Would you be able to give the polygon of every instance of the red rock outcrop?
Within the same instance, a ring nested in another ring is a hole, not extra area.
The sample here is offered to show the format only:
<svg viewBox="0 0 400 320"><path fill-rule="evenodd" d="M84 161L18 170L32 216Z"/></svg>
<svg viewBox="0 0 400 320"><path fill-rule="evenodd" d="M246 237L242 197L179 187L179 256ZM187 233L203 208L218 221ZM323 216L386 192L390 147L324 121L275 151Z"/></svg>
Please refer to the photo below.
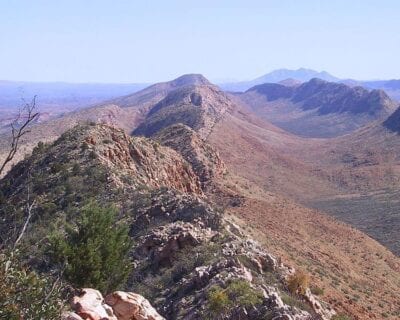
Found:
<svg viewBox="0 0 400 320"><path fill-rule="evenodd" d="M111 306L118 320L163 320L164 318L158 314L156 310L152 307L148 300L141 295L129 292L117 291L105 297L106 303Z"/></svg>
<svg viewBox="0 0 400 320"><path fill-rule="evenodd" d="M128 292L117 291L107 296L104 301L103 297L100 292L94 289L84 288L78 295L74 297L71 303L71 306L74 312L65 312L62 316L62 320L164 320L152 306L147 299L140 295L134 293Z"/></svg>
<svg viewBox="0 0 400 320"><path fill-rule="evenodd" d="M140 185L145 185L149 187L158 187L165 186L178 190L191 193L202 194L200 182L189 163L184 160L180 154L170 148L162 146L157 142L143 137L130 137L123 131L104 124L95 126L86 131L86 135L83 140L88 144L90 150L98 156L99 160L112 169L116 180L121 181L123 176L131 178L133 184Z"/></svg>

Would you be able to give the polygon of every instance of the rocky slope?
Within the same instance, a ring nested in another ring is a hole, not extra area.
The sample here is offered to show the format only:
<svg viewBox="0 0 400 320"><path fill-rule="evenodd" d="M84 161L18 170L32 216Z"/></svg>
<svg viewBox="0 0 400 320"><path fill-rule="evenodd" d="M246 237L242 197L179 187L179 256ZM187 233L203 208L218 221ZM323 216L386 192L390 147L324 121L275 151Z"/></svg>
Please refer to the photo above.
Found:
<svg viewBox="0 0 400 320"><path fill-rule="evenodd" d="M180 123L169 126L156 133L153 137L156 141L175 150L182 155L185 160L189 162L202 183L203 187L209 184L214 179L220 177L226 172L226 168L217 151L207 143L200 138L199 134L189 127Z"/></svg>
<svg viewBox="0 0 400 320"><path fill-rule="evenodd" d="M240 96L251 108L255 112L265 119L289 131L302 136L313 137L328 137L340 135L350 132L372 121L382 119L390 115L398 105L391 100L383 90L373 90L369 91L361 87L352 87L342 84L329 82L318 79L314 79L297 86L286 86L279 84L264 84L253 87Z"/></svg>
<svg viewBox="0 0 400 320"><path fill-rule="evenodd" d="M36 147L32 156L17 164L4 178L1 185L2 196L1 211L2 219L0 227L2 231L2 239L14 239L11 235L15 230L16 225L21 225L23 218L24 208L17 204L24 200L28 193L31 198L35 196L37 211L46 213L47 219L61 211L67 206L75 206L85 200L84 196L93 197L102 202L122 201L126 192L138 193L143 188L167 187L191 193L202 194L201 185L199 179L190 166L176 151L160 145L156 142L145 138L132 138L128 136L121 130L105 125L85 125L76 127L65 133L51 145L40 144ZM16 215L9 214L15 210L20 213ZM9 226L14 224L14 229Z"/></svg>
<svg viewBox="0 0 400 320"><path fill-rule="evenodd" d="M163 317L170 319L201 319L218 316L224 319L262 319L267 316L278 319L308 319L312 316L328 320L334 311L310 293L306 287L289 291L290 277L294 275L294 270L286 266L232 224L226 221L221 210L217 209L210 199L203 197L198 177L192 167L176 151L145 138L130 138L121 131L106 125L89 125L77 127L65 133L54 143L48 146L39 145L32 156L18 164L0 181L2 193L0 212L2 236L11 239L14 231L20 229L25 216L26 193L34 200L35 216L29 224L23 246L28 264L43 272L51 274L55 267L48 258L45 248L51 230L63 230L66 220L73 224L79 212L79 206L91 197L104 204L115 203L120 209L120 222L130 225L130 234L134 241L131 251L134 264L126 289L144 295ZM228 303L221 309L215 305L215 295L225 295L234 302ZM105 301L115 309L115 294ZM3 237L2 244L7 245Z"/></svg>

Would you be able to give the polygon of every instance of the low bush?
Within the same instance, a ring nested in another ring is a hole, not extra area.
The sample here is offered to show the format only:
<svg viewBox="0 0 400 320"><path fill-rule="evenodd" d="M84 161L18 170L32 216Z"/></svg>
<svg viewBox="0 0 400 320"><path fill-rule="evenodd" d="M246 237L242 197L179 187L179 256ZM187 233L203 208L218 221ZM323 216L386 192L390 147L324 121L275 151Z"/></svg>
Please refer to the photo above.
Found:
<svg viewBox="0 0 400 320"><path fill-rule="evenodd" d="M261 304L263 300L261 292L251 287L249 283L244 280L238 279L230 282L229 283L226 288L223 288L217 285L217 286L212 287L208 293L207 300L207 308L208 312L212 315L228 315L234 308L239 307L245 307L245 308Z"/></svg>
<svg viewBox="0 0 400 320"><path fill-rule="evenodd" d="M304 294L309 285L309 276L304 272L300 270L298 270L291 276L290 276L287 282L288 289L291 294L297 294L295 293Z"/></svg>

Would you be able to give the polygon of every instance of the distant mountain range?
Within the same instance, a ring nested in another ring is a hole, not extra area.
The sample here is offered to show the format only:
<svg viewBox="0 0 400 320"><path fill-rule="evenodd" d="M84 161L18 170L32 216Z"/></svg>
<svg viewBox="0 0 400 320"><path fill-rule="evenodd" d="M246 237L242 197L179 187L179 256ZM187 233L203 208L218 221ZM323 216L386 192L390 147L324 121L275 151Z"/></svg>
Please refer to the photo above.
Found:
<svg viewBox="0 0 400 320"><path fill-rule="evenodd" d="M388 80L363 81L352 79L341 79L325 71L316 71L311 69L301 68L296 70L284 69L278 69L250 81L244 81L224 83L220 83L219 85L224 91L239 92L243 92L257 85L268 83L279 83L292 86L299 83L306 82L314 78L316 78L331 82L338 82L343 83L349 86L362 86L371 89L379 89L383 90L393 99L400 100L400 80L393 79Z"/></svg>
<svg viewBox="0 0 400 320"><path fill-rule="evenodd" d="M382 90L374 89L368 90L360 86L349 86L342 83L330 82L315 78L299 85L289 86L276 83L268 83L255 86L243 93L236 95L258 115L265 120L269 121L285 130L304 137L332 137L348 133L372 121L385 119L396 110L399 104L395 102Z"/></svg>
<svg viewBox="0 0 400 320"><path fill-rule="evenodd" d="M253 80L247 81L218 84L222 89L228 91L245 91L250 88L257 85L265 83L276 83L290 79L296 81L305 82L310 80L313 78L317 78L328 81L333 82L341 80L325 71L320 72L310 69L300 68L296 70L284 69L278 69L264 75Z"/></svg>

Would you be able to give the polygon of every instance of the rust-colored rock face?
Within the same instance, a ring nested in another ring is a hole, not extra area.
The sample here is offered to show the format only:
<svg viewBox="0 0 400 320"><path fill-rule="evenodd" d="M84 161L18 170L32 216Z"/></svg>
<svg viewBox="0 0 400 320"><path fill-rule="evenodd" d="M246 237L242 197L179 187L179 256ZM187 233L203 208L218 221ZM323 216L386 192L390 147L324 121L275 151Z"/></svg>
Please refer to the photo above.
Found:
<svg viewBox="0 0 400 320"><path fill-rule="evenodd" d="M186 192L201 194L201 186L198 178L188 163L175 151L171 149L160 145L159 143L143 137L130 137L124 131L105 125L98 125L86 131L84 140L98 157L102 163L111 168L114 174L114 178L118 180L124 175L129 176L133 179L133 183L144 185L151 187L159 187L164 186Z"/></svg>
<svg viewBox="0 0 400 320"><path fill-rule="evenodd" d="M202 183L203 187L215 178L221 177L226 171L226 167L219 155L216 149L203 140L201 138L194 130L187 126L182 124L175 124L168 127L156 134L154 138L162 144L175 150L181 154L185 160L189 162Z"/></svg>

